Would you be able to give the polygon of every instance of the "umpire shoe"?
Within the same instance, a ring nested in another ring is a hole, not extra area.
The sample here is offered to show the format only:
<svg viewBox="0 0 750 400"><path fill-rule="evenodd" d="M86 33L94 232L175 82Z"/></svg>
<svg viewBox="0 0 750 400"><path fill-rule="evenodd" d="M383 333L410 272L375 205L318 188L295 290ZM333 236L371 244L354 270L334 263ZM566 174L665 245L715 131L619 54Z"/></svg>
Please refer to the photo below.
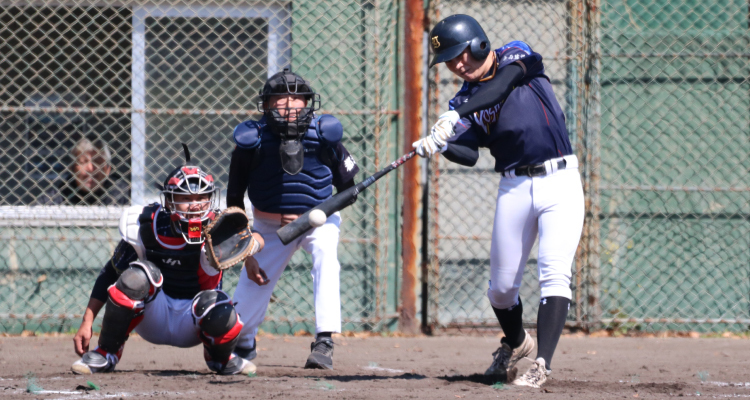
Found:
<svg viewBox="0 0 750 400"><path fill-rule="evenodd" d="M535 346L533 340L527 331L524 331L525 335L524 340L520 346L514 349L512 349L502 338L501 345L493 354L494 359L490 367L486 370L485 375L500 375L505 376L507 381L511 380L512 371L518 361L527 356L532 352Z"/></svg>
<svg viewBox="0 0 750 400"><path fill-rule="evenodd" d="M546 382L548 374L550 376L551 371L546 369L546 362L542 357L536 359L527 372L512 382L513 385L540 388L540 386Z"/></svg>
<svg viewBox="0 0 750 400"><path fill-rule="evenodd" d="M330 337L321 337L311 344L311 353L307 360L304 368L309 369L333 369L333 362L332 360L334 343Z"/></svg>
<svg viewBox="0 0 750 400"><path fill-rule="evenodd" d="M78 374L88 374L108 372L112 372L119 360L119 356L116 354L111 354L97 347L96 349L85 353L80 360L76 361L71 367L73 373Z"/></svg>

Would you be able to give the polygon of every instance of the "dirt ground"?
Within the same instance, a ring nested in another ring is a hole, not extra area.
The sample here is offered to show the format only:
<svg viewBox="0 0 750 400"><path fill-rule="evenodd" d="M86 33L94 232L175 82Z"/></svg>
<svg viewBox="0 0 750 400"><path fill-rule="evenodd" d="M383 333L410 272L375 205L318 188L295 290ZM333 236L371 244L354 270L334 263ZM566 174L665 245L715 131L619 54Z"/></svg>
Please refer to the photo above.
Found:
<svg viewBox="0 0 750 400"><path fill-rule="evenodd" d="M259 341L258 376L218 376L209 372L203 361L201 348L181 349L152 345L137 337L128 342L124 356L115 373L83 377L71 374L69 367L76 360L70 336L56 337L0 337L0 398L18 399L187 398L219 400L232 398L377 399L411 398L416 399L473 399L490 398L513 399L584 399L697 397L720 398L750 398L750 341L741 339L641 338L601 338L565 336L561 339L553 364L553 373L542 390L495 384L481 375L491 361L491 354L500 343L496 336L469 336L336 338L335 371L312 371L301 368L309 352L310 337L263 336ZM524 359L520 364L522 373L531 362ZM101 389L87 390L89 381Z"/></svg>

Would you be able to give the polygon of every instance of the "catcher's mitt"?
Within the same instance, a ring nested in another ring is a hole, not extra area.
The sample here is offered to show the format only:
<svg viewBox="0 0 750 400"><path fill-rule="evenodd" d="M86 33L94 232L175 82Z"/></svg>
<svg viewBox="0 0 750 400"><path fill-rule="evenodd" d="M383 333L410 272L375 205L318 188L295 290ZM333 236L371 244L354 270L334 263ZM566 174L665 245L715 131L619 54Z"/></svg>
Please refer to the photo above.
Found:
<svg viewBox="0 0 750 400"><path fill-rule="evenodd" d="M243 209L236 207L230 207L219 214L206 229L206 252L209 263L218 270L223 270L243 261L249 256L255 254L258 250L260 245L253 237L249 225L249 220Z"/></svg>

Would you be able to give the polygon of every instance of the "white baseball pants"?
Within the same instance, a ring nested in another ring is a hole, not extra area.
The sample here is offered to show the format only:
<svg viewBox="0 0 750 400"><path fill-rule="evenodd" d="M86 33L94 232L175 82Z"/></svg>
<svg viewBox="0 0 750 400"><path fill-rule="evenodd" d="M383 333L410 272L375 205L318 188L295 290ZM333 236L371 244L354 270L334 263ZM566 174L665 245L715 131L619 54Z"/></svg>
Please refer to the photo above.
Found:
<svg viewBox="0 0 750 400"><path fill-rule="evenodd" d="M581 181L575 156L566 156L570 161L567 169L553 171L547 175L538 177L504 177L500 179L493 229L490 260L491 268L490 286L487 294L493 307L500 309L507 309L517 304L519 289L522 281L523 271L535 240L539 235L538 274L542 297L558 296L570 299L572 294L570 287L572 264L582 231L584 215L584 199Z"/></svg>
<svg viewBox="0 0 750 400"><path fill-rule="evenodd" d="M194 322L191 311L192 299L175 299L168 296L161 290L154 300L146 304L143 319L134 330L148 342L160 345L169 345L184 348L196 346L201 343L199 335L200 329Z"/></svg>
<svg viewBox="0 0 750 400"><path fill-rule="evenodd" d="M266 273L270 283L261 287L248 278L244 266L240 273L240 278L233 298L236 309L244 326L241 332L238 347L247 348L253 347L259 325L263 322L272 293L274 288L295 251L301 248L312 255L312 270L316 332L341 332L340 280L339 282L340 266L337 256L341 217L337 212L328 218L325 224L308 232L287 245L282 244L275 231L280 227L279 219L269 219L256 216L254 220L254 228L264 236L265 248L254 256L260 266Z"/></svg>

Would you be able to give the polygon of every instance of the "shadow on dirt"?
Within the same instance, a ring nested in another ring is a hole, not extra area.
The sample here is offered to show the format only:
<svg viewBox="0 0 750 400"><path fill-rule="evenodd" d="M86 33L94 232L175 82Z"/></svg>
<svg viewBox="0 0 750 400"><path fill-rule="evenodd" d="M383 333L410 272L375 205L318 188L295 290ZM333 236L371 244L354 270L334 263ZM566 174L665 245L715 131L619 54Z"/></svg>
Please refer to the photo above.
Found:
<svg viewBox="0 0 750 400"><path fill-rule="evenodd" d="M482 374L474 374L470 375L462 375L446 376L438 377L438 379L443 380L449 382L470 382L477 383L490 386L494 385L498 383L505 384L507 380L507 377L498 375L490 376Z"/></svg>
<svg viewBox="0 0 750 400"><path fill-rule="evenodd" d="M395 379L416 380L426 379L426 376L418 374L405 373L400 375L387 376L379 375L363 375L323 376L307 376L306 378L337 381L342 382L371 381L380 380L391 380Z"/></svg>

